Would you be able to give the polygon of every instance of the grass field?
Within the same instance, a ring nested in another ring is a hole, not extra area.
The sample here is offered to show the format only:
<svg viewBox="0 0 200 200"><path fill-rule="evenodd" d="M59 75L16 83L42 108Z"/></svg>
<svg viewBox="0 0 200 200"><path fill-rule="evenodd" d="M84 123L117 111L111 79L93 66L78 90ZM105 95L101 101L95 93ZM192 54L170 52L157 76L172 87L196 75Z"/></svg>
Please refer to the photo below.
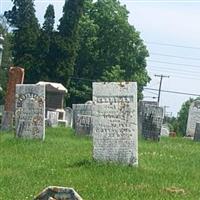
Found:
<svg viewBox="0 0 200 200"><path fill-rule="evenodd" d="M141 200L145 199L152 200L178 199L183 200L200 200L200 143L196 143L192 141L181 138L162 138L159 143L139 140L139 164L138 168L111 164L99 163L92 160L92 142L90 138L74 136L73 130L64 128L58 128L54 129L47 129L46 134L46 138L44 142L33 140L35 141L16 139L12 134L4 133L0 133L0 200L23 200L28 199L32 200L35 195L46 187L52 185L72 187L82 196L84 200Z"/></svg>

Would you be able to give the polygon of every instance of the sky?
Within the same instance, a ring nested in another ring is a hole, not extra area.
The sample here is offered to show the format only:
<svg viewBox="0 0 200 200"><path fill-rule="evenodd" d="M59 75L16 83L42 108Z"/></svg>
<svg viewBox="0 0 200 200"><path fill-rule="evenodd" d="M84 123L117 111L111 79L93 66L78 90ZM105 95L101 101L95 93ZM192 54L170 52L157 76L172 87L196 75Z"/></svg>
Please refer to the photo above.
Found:
<svg viewBox="0 0 200 200"><path fill-rule="evenodd" d="M147 69L152 81L146 86L149 88L158 89L159 87L160 78L154 75L165 75L170 77L168 78L163 78L162 90L176 91L193 94L200 94L200 11L200 0L181 1L181 0L168 1L150 0L120 0L121 4L125 4L130 13L129 14L129 23L134 26L136 30L140 32L140 36L143 40L149 52L149 58L147 58ZM160 106L166 106L166 112L175 116L180 109L182 104L191 97L195 97L190 95L182 95L178 94L161 92ZM48 4L53 4L55 9L56 18L57 24L62 14L62 9L64 4L64 0L35 0L36 14L42 25L44 13ZM155 101L158 95L157 91L144 90L144 100ZM4 11L12 8L12 4L11 0L0 0L0 14L3 14Z"/></svg>

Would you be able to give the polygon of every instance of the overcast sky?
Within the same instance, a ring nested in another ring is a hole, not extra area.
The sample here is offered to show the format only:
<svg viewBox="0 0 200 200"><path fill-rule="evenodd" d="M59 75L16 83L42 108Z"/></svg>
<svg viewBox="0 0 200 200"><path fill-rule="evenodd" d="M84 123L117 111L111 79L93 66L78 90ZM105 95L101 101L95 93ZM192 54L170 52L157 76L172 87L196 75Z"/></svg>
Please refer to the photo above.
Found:
<svg viewBox="0 0 200 200"><path fill-rule="evenodd" d="M158 89L159 85L159 78L154 77L155 74L169 75L171 78L164 78L163 81L162 89L188 93L200 94L200 1L161 1L125 0L121 0L121 3L126 5L130 13L129 16L129 22L141 33L141 37L144 41L149 52L150 56L147 60L149 75L151 76L152 80L148 87ZM187 96L167 93L161 93L161 106L167 106L167 112L171 112L175 115L180 108L182 103L191 96ZM64 0L35 0L36 12L41 24L42 23L45 10L48 4L53 4L55 9L56 17L56 22L62 15L62 8L64 4ZM11 9L12 5L11 0L0 0L0 10L1 14L6 10ZM154 100L150 97L157 96L156 91L144 91L145 100ZM176 46L183 46L181 47L174 47Z"/></svg>

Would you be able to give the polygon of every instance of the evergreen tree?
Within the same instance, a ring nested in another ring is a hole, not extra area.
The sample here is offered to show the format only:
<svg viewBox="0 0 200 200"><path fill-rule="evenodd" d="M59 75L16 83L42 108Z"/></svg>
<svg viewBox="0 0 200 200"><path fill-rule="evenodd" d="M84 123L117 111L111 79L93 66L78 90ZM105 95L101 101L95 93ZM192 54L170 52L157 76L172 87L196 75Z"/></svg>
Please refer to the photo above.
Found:
<svg viewBox="0 0 200 200"><path fill-rule="evenodd" d="M13 30L14 36L13 42L14 44L13 48L14 64L17 66L21 66L25 68L25 73L26 73L25 77L26 82L34 83L37 78L38 74L38 69L36 65L35 58L37 41L39 34L39 26L38 21L35 15L34 3L33 0L12 0L14 5L12 9L4 14L11 26L14 27L14 32Z"/></svg>
<svg viewBox="0 0 200 200"><path fill-rule="evenodd" d="M55 18L55 14L53 4L52 6L51 4L47 7L46 12L44 16L45 22L44 20L43 28L44 32L48 34L49 35L51 35L54 29Z"/></svg>

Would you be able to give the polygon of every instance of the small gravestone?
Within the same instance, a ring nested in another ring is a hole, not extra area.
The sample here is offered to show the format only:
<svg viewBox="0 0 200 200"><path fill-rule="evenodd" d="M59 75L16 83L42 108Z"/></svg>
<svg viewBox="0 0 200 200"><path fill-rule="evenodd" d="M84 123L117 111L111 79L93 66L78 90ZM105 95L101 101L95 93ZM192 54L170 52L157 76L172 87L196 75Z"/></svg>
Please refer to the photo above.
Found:
<svg viewBox="0 0 200 200"><path fill-rule="evenodd" d="M74 104L72 105L73 111L73 126L75 130L76 133L82 135L91 135L92 133L92 125L91 121L92 109L92 105L90 104Z"/></svg>
<svg viewBox="0 0 200 200"><path fill-rule="evenodd" d="M12 130L13 124L13 118L15 106L15 98L16 84L22 84L24 80L24 69L19 67L11 67L9 70L9 74L7 88L5 100L4 112L3 114L2 121L1 130L7 131Z"/></svg>
<svg viewBox="0 0 200 200"><path fill-rule="evenodd" d="M128 165L138 165L138 142L137 119L137 83L133 82L100 82L98 83L93 83L93 103L94 101L92 117L93 131L92 133L93 137L93 156L95 160L106 161L112 161L122 163Z"/></svg>
<svg viewBox="0 0 200 200"><path fill-rule="evenodd" d="M194 137L194 141L198 141L199 143L200 139L200 123L196 123L196 125Z"/></svg>
<svg viewBox="0 0 200 200"><path fill-rule="evenodd" d="M149 140L159 141L160 137L162 124L163 120L163 109L162 107L154 106L146 104L143 109L142 122L142 135L143 135L145 139L151 139Z"/></svg>
<svg viewBox="0 0 200 200"><path fill-rule="evenodd" d="M17 85L16 88L16 110L15 114L16 120L16 136L18 137L27 138L31 138L43 139L44 141L45 135L45 86L41 85L38 85L29 84L25 85Z"/></svg>
<svg viewBox="0 0 200 200"><path fill-rule="evenodd" d="M53 186L51 186L45 189L38 195L33 199L35 200L83 200L79 195L73 188L61 187Z"/></svg>
<svg viewBox="0 0 200 200"><path fill-rule="evenodd" d="M68 107L66 108L65 109L65 117L66 125L70 127L72 127L73 123L73 112L72 108Z"/></svg>
<svg viewBox="0 0 200 200"><path fill-rule="evenodd" d="M195 137L194 136L196 125L196 123L200 123L200 100L197 100L193 102L190 106L189 111L187 124L186 135L191 137Z"/></svg>
<svg viewBox="0 0 200 200"><path fill-rule="evenodd" d="M55 111L47 111L47 119L49 123L49 126L53 127L57 127L58 125L58 115L59 113Z"/></svg>

